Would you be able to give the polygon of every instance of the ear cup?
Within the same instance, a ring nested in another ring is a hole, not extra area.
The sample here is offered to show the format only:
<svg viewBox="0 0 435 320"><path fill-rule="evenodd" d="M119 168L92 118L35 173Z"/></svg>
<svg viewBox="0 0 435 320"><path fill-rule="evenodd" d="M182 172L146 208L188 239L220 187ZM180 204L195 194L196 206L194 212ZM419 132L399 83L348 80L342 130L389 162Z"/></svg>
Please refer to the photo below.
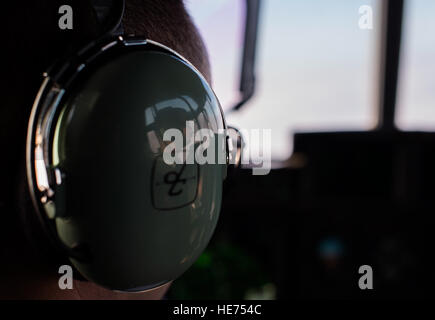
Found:
<svg viewBox="0 0 435 320"><path fill-rule="evenodd" d="M44 228L45 228L39 219L37 214L35 213L35 209L31 199L27 181L26 168L25 160L23 160L21 168L17 176L15 199L14 202L17 215L21 229L25 235L30 247L33 249L33 253L41 258L45 261L49 260L49 263L57 261L54 254L54 248Z"/></svg>
<svg viewBox="0 0 435 320"><path fill-rule="evenodd" d="M74 270L74 267L68 259L68 257L57 248L56 244L50 236L46 227L36 212L30 195L27 178L26 169L25 157L21 157L23 158L22 164L16 178L14 200L14 212L18 220L19 230L24 238L22 244L28 248L24 254L32 255L35 262L45 272L57 275L58 269L61 265L70 265ZM75 269L73 275L75 280L84 281L88 281Z"/></svg>
<svg viewBox="0 0 435 320"><path fill-rule="evenodd" d="M187 142L189 122L194 131L206 130L213 136L224 134L225 124L221 107L213 91L199 72L183 58L168 48L151 41L119 38L89 49L90 55L68 65L73 75L47 75L33 110L29 128L27 156L27 167L31 191L45 229L69 257L70 261L85 278L107 288L124 291L140 291L154 288L177 278L192 265L207 245L214 231L219 216L222 193L222 184L226 174L227 151L224 142L221 149L212 147L214 158L211 163L168 163L163 155L169 143L166 133L176 131L182 136L181 149L175 153L184 154L188 144L192 146L194 156L201 139Z"/></svg>

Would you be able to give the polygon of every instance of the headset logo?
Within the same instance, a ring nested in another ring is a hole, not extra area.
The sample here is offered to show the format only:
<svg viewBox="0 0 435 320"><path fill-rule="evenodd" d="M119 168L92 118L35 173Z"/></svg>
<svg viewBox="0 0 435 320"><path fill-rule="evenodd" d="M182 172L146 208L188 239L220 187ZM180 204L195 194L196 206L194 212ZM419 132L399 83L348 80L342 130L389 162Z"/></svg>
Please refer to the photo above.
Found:
<svg viewBox="0 0 435 320"><path fill-rule="evenodd" d="M152 185L152 198L153 204L156 209L166 210L179 208L192 203L196 199L198 186L199 167L198 164L185 164L187 163L178 164L174 163L169 165L164 162L162 157L157 157L154 162Z"/></svg>

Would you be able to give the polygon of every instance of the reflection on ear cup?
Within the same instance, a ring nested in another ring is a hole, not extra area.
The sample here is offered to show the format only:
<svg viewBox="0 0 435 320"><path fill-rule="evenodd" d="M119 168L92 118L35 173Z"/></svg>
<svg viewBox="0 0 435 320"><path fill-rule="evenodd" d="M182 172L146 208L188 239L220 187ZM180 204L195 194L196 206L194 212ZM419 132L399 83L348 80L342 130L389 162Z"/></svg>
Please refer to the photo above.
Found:
<svg viewBox="0 0 435 320"><path fill-rule="evenodd" d="M18 230L22 235L17 236L23 240L19 245L25 248L21 254L32 256L28 257L23 257L27 261L32 260L28 258L33 258L35 262L34 266L27 266L35 269L42 268L42 272L48 273L54 276L58 276L58 268L62 265L70 265L74 270L74 267L61 251L56 247L56 243L50 237L45 225L41 221L32 202L28 186L25 161L23 160L16 178L14 189L13 214L15 214L16 222L19 227ZM76 270L73 274L75 280L84 281L88 281Z"/></svg>

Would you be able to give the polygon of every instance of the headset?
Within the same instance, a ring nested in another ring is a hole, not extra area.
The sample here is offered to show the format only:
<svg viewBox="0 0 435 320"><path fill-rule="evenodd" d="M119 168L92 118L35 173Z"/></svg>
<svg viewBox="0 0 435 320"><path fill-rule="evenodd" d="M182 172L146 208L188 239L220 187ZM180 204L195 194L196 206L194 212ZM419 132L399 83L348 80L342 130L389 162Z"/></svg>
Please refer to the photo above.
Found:
<svg viewBox="0 0 435 320"><path fill-rule="evenodd" d="M216 227L221 207L222 185L227 173L228 159L228 144L219 150L226 158L225 164L167 164L163 158L163 150L168 143L163 140L165 130L173 128L184 130L187 121L193 122L196 129L212 129L213 133L227 128L219 101L210 86L198 70L188 61L174 50L149 39L124 35L122 24L125 5L123 0L94 0L94 7L103 29L98 37L66 58L53 64L44 74L42 84L34 102L29 121L26 152L26 175L33 205L38 219L53 252L67 258L80 276L108 289L129 292L141 292L161 286L177 278L191 266L206 247Z"/></svg>

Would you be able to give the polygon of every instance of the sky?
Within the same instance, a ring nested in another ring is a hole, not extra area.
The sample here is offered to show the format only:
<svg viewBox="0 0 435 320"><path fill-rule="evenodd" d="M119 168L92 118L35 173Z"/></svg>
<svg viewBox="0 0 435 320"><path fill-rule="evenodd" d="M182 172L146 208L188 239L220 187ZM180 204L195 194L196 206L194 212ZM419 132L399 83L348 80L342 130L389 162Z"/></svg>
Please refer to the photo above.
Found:
<svg viewBox="0 0 435 320"><path fill-rule="evenodd" d="M284 160L291 154L293 147L292 135L296 132L349 130L370 130L376 125L379 63L378 59L381 10L379 0L262 0L257 71L257 91L255 96L240 112L227 114L227 122L241 129L272 129L272 157L277 160ZM406 10L397 122L400 128L408 130L431 130L435 120L435 89L432 77L435 73L435 0L407 0ZM187 0L188 8L206 42L211 59L213 78L213 87L224 109L228 110L236 101L242 48L244 4L242 0ZM367 4L373 8L373 30L363 30L359 28L359 7ZM252 142L249 148L258 149L258 145Z"/></svg>
<svg viewBox="0 0 435 320"><path fill-rule="evenodd" d="M400 79L399 86L397 124L402 130L434 131L435 127L435 82L434 78L435 74L435 1L431 0L409 0L406 2L406 12L404 24L404 33Z"/></svg>

